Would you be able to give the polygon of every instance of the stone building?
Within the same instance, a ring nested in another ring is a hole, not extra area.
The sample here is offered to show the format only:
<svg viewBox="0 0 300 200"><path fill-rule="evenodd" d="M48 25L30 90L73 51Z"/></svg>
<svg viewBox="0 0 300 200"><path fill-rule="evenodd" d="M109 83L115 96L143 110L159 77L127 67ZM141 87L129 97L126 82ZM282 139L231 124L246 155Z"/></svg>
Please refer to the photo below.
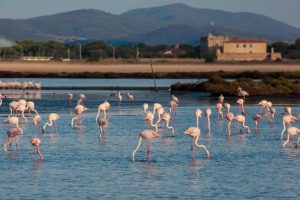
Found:
<svg viewBox="0 0 300 200"><path fill-rule="evenodd" d="M223 47L223 44L224 42L229 40L229 37L227 36L215 36L210 33L208 35L200 38L201 52L201 57L204 58L212 58L216 56L217 50Z"/></svg>
<svg viewBox="0 0 300 200"><path fill-rule="evenodd" d="M271 52L267 52L267 41L260 39L248 39L234 38L230 39L229 37L220 36L216 37L209 33L207 37L201 37L201 52L202 57L207 59L214 58L218 61L268 61L266 60L273 61L282 59L281 53L275 53L272 47Z"/></svg>

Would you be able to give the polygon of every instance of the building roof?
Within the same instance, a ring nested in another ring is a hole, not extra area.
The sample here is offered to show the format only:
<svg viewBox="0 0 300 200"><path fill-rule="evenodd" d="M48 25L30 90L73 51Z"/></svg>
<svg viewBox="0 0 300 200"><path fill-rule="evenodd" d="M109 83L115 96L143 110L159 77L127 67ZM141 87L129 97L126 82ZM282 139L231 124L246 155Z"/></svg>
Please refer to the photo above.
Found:
<svg viewBox="0 0 300 200"><path fill-rule="evenodd" d="M226 43L268 43L264 40L262 39L246 39L234 38L232 39L231 39L227 41L223 42Z"/></svg>

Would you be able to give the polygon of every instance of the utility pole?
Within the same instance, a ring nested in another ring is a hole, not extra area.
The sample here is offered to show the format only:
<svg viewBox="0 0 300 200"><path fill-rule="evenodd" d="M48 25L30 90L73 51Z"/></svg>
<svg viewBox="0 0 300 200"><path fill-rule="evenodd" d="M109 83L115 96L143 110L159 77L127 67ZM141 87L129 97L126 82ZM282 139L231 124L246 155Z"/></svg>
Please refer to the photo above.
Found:
<svg viewBox="0 0 300 200"><path fill-rule="evenodd" d="M68 55L68 59L70 59L70 49L69 47L67 53Z"/></svg>
<svg viewBox="0 0 300 200"><path fill-rule="evenodd" d="M79 59L81 62L82 58L82 46L83 45L79 44Z"/></svg>
<svg viewBox="0 0 300 200"><path fill-rule="evenodd" d="M150 56L150 65L153 79L156 93L158 92L157 86L156 83L154 71L152 63L152 60Z"/></svg>

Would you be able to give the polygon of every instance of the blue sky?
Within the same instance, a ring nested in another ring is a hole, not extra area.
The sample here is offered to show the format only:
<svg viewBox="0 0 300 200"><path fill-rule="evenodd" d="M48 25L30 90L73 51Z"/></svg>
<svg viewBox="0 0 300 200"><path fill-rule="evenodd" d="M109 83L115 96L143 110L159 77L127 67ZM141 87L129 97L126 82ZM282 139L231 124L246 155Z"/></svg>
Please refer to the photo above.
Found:
<svg viewBox="0 0 300 200"><path fill-rule="evenodd" d="M0 18L25 18L50 14L66 11L85 8L93 8L116 14L117 14L136 8L157 6L175 3L184 3L194 7L216 9L234 12L240 12L244 11L257 13L269 16L275 19L291 24L300 28L300 0L0 0Z"/></svg>

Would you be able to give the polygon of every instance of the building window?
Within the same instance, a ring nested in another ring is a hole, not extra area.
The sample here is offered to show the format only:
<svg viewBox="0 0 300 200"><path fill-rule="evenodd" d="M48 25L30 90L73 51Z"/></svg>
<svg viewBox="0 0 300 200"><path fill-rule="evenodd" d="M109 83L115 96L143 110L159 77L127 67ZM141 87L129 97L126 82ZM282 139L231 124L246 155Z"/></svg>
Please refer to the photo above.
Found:
<svg viewBox="0 0 300 200"><path fill-rule="evenodd" d="M239 48L239 44L237 44L236 47Z"/></svg>
<svg viewBox="0 0 300 200"><path fill-rule="evenodd" d="M244 44L243 47L246 48L246 44Z"/></svg>
<svg viewBox="0 0 300 200"><path fill-rule="evenodd" d="M250 44L250 48L252 48L252 44Z"/></svg>

